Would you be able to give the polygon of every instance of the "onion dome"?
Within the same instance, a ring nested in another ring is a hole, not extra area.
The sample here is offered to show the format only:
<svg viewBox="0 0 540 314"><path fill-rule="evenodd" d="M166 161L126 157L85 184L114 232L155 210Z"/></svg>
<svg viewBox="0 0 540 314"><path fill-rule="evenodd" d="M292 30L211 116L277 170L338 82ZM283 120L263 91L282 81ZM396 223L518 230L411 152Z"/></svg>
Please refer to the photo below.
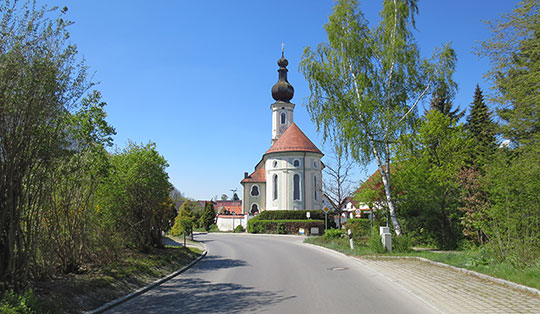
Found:
<svg viewBox="0 0 540 314"><path fill-rule="evenodd" d="M289 102L293 97L294 93L294 89L292 85L287 81L287 73L288 71L286 67L288 64L288 60L284 58L284 54L282 50L282 56L277 62L280 68L278 69L279 75L278 81L272 88L272 97L277 101Z"/></svg>

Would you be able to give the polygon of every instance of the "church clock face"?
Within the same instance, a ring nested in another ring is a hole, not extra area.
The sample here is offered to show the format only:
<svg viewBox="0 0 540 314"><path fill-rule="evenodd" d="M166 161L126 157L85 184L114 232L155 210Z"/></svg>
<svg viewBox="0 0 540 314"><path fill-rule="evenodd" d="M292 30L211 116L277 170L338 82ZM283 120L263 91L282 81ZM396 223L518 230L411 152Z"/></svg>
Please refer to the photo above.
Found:
<svg viewBox="0 0 540 314"><path fill-rule="evenodd" d="M280 133L283 133L286 129L286 127L285 126L281 126L280 129Z"/></svg>

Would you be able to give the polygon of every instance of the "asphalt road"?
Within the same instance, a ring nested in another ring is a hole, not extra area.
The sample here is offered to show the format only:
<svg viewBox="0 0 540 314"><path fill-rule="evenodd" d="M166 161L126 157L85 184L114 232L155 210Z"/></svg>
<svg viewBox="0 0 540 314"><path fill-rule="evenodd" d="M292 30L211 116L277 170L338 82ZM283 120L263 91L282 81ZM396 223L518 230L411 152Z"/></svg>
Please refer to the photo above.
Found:
<svg viewBox="0 0 540 314"><path fill-rule="evenodd" d="M301 237L234 234L198 234L194 239L204 242L208 249L208 255L188 271L165 283L112 309L105 313L303 313L439 313L437 311L412 294L375 271L370 269L355 259L314 246L303 244Z"/></svg>

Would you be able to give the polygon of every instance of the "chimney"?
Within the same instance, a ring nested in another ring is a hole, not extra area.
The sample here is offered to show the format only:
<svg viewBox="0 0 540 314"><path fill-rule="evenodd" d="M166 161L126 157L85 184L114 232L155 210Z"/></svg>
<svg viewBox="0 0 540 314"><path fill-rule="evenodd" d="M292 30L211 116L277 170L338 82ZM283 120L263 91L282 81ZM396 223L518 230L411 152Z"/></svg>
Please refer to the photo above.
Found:
<svg viewBox="0 0 540 314"><path fill-rule="evenodd" d="M244 179L247 179L248 177L248 172L244 172Z"/></svg>

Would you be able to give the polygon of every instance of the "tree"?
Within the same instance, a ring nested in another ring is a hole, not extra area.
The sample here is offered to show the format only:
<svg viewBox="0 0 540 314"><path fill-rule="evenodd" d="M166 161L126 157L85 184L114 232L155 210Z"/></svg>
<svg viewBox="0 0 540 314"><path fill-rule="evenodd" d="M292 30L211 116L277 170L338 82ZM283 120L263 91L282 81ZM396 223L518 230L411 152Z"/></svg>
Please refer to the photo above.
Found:
<svg viewBox="0 0 540 314"><path fill-rule="evenodd" d="M484 41L478 51L481 56L487 56L493 68L485 75L492 81L494 93L493 101L499 104L498 115L505 122L502 126L503 136L511 140L515 145L530 144L537 144L539 138L538 134L540 127L540 111L538 107L540 103L540 82L538 78L540 74L540 3L536 0L522 0L514 10L510 13L503 15L501 20L487 22L494 36L488 40Z"/></svg>
<svg viewBox="0 0 540 314"><path fill-rule="evenodd" d="M195 222L194 211L198 209L199 206L194 201L188 200L182 204L179 210L178 214L175 219L175 223L171 229L170 234L174 236L178 236L182 234L184 235L184 247L185 245L185 239L186 235L192 234L193 223Z"/></svg>
<svg viewBox="0 0 540 314"><path fill-rule="evenodd" d="M214 204L211 202L207 202L205 205L204 211L201 217L202 225L205 229L206 231L210 231L210 226L215 223L216 213L214 208Z"/></svg>
<svg viewBox="0 0 540 314"><path fill-rule="evenodd" d="M469 133L473 141L473 149L471 150L473 162L478 168L484 165L489 156L493 154L496 147L496 142L495 137L497 125L492 121L490 112L488 107L485 105L482 91L478 85L476 85L473 101L471 105L465 128Z"/></svg>
<svg viewBox="0 0 540 314"><path fill-rule="evenodd" d="M238 195L236 194L238 193L234 193L232 199L234 201L239 201L240 199Z"/></svg>
<svg viewBox="0 0 540 314"><path fill-rule="evenodd" d="M420 124L417 133L403 136L397 149L396 161L399 165L395 177L396 188L399 192L399 212L404 226L404 230L428 242L432 241L440 247L445 248L455 248L460 237L459 212L461 193L457 177L465 162L469 143L461 125L456 125L456 121L436 110L431 110Z"/></svg>
<svg viewBox="0 0 540 314"><path fill-rule="evenodd" d="M0 28L0 288L18 288L30 276L31 264L35 259L41 220L41 210L46 202L50 188L48 180L49 176L55 169L55 160L62 155L70 144L69 132L65 129L70 110L78 108L80 98L84 95L91 85L86 78L87 74L84 64L76 62L76 47L67 43L68 33L66 28L71 24L61 17L65 10L60 11L55 8L36 8L35 2L27 1L23 3L5 1L0 4L1 19Z"/></svg>
<svg viewBox="0 0 540 314"><path fill-rule="evenodd" d="M154 142L143 146L130 142L126 148L112 156L113 174L107 179L102 187L103 208L107 210L115 222L115 226L124 236L128 244L142 251L149 251L152 247L162 247L161 234L168 229L171 211L167 204L172 187L168 180L168 175L165 170L168 165L164 158L157 152Z"/></svg>
<svg viewBox="0 0 540 314"><path fill-rule="evenodd" d="M421 64L418 51L411 32L414 25L414 16L417 12L416 0L384 0L380 24L371 30L354 0L342 0L337 3L325 27L328 37L328 43L319 44L316 49L305 48L300 67L309 84L310 92L307 108L319 131L322 129L323 138L339 138L355 160L365 163L375 159L382 178L391 220L396 234L401 235L401 228L396 214L390 179L391 144L396 142L399 135L410 130L415 120L416 105L434 83L446 80L448 82L452 52L449 46L437 52L439 61L435 64L425 61Z"/></svg>
<svg viewBox="0 0 540 314"><path fill-rule="evenodd" d="M437 88L434 93L430 102L430 110L437 110L443 114L446 115L455 120L458 121L465 115L465 111L459 112L459 108L452 110L453 105L452 102L452 98L450 95L449 91L443 88Z"/></svg>
<svg viewBox="0 0 540 314"><path fill-rule="evenodd" d="M224 201L228 200L228 196L226 194L222 194L221 199L223 201Z"/></svg>
<svg viewBox="0 0 540 314"><path fill-rule="evenodd" d="M335 206L334 210L340 216L339 223L339 227L341 230L341 219L342 209L348 197L351 197L353 191L351 177L354 164L353 161L348 158L340 144L333 144L332 147L331 154L325 155L331 159L326 159L324 171L325 171L325 178L323 182L323 189L324 193Z"/></svg>

